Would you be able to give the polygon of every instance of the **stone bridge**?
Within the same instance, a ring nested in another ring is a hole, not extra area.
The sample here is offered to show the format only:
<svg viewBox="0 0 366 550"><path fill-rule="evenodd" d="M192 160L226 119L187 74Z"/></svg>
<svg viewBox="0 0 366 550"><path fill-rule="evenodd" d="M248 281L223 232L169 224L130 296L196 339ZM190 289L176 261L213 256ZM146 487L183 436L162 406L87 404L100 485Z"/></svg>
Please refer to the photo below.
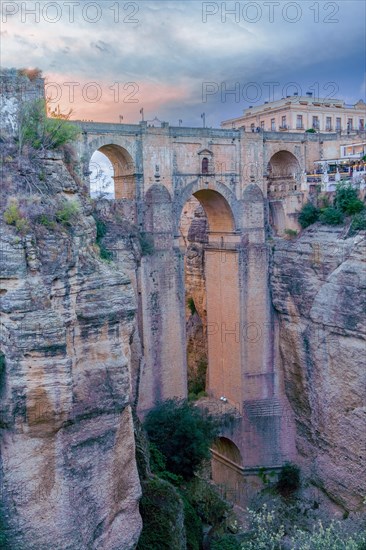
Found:
<svg viewBox="0 0 366 550"><path fill-rule="evenodd" d="M217 480L232 486L244 478L253 479L258 467L279 467L292 453L292 424L280 374L277 327L270 299L268 279L268 258L269 202L283 202L282 216L286 222L288 203L294 212L303 201L302 176L307 165L317 158L321 145L318 136L291 134L261 133L248 134L238 130L171 127L164 122L160 128L149 127L144 123L133 125L80 122L82 136L79 146L86 174L93 153L98 149L111 160L114 168L115 196L125 207L126 216L154 241L154 254L143 257L140 273L140 324L145 363L140 383L139 411L147 411L157 400L187 395L184 266L184 250L181 245L180 222L183 207L192 195L200 202L206 213L209 227L208 242L205 246L205 273L207 305L208 369L208 393L218 407L235 409L238 417L226 431L214 452L214 474ZM279 200L276 189L283 185L287 186Z"/></svg>

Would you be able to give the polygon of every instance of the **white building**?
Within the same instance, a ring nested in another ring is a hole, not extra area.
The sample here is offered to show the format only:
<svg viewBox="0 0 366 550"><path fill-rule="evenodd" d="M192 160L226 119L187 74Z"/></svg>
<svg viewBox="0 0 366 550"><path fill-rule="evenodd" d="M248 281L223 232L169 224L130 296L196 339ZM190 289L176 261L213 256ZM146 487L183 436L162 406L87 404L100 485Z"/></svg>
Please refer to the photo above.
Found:
<svg viewBox="0 0 366 550"><path fill-rule="evenodd" d="M343 132L348 133L365 132L366 110L366 103L361 99L354 105L346 105L343 100L313 98L310 92L305 96L294 95L258 106L252 106L245 110L242 116L224 121L221 125L224 128L243 128L247 131L272 131L303 132L310 129L320 132Z"/></svg>

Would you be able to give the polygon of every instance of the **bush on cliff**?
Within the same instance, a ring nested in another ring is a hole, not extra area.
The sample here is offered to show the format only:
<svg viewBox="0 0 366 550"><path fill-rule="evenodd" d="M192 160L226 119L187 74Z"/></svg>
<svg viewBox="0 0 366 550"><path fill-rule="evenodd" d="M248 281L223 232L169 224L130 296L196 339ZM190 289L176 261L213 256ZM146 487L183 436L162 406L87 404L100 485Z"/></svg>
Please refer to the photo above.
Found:
<svg viewBox="0 0 366 550"><path fill-rule="evenodd" d="M327 225L339 225L343 223L344 217L342 212L336 208L330 206L330 207L326 208L321 214L319 220L322 224Z"/></svg>
<svg viewBox="0 0 366 550"><path fill-rule="evenodd" d="M158 478L154 478L142 482L142 487L143 495L140 501L140 511L143 523L143 529L138 543L137 550L170 550L174 548L181 549L185 541L183 503L176 489L169 483Z"/></svg>
<svg viewBox="0 0 366 550"><path fill-rule="evenodd" d="M358 194L357 190L349 183L345 184L342 183L337 185L335 197L334 202L334 207L346 215L350 215L355 214L361 212L364 208L364 203L358 198Z"/></svg>
<svg viewBox="0 0 366 550"><path fill-rule="evenodd" d="M302 208L300 212L298 220L302 228L305 228L311 225L317 221L319 217L320 212L319 211L312 203L306 203Z"/></svg>
<svg viewBox="0 0 366 550"><path fill-rule="evenodd" d="M217 434L217 424L209 415L186 400L170 399L157 405L150 411L145 420L144 425L150 440L165 457L167 469L176 475L180 475L186 480L193 478L195 472L204 459L210 458L210 447Z"/></svg>
<svg viewBox="0 0 366 550"><path fill-rule="evenodd" d="M46 104L44 100L37 100L25 103L19 115L19 121L18 140L20 154L25 145L29 146L35 149L57 149L64 145L73 141L77 138L79 131L78 127L71 123L67 119L67 115L61 115L57 116L57 112L53 112L54 118L48 118Z"/></svg>

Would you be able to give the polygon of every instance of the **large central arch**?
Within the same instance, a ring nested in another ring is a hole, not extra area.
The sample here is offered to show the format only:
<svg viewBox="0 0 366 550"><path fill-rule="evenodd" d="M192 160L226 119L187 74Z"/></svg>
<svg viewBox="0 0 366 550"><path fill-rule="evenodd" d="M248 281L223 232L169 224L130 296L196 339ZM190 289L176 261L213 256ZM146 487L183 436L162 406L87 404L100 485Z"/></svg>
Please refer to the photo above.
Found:
<svg viewBox="0 0 366 550"><path fill-rule="evenodd" d="M218 399L223 396L234 404L240 403L242 398L241 391L242 387L241 372L241 344L239 336L240 316L239 252L236 246L237 233L235 216L229 201L235 204L235 199L226 187L227 198L212 186L204 188L198 188L194 185L184 191L185 198L190 190L190 196L197 199L206 213L208 225L208 240L203 246L203 262L206 296L208 364L206 390L209 395Z"/></svg>

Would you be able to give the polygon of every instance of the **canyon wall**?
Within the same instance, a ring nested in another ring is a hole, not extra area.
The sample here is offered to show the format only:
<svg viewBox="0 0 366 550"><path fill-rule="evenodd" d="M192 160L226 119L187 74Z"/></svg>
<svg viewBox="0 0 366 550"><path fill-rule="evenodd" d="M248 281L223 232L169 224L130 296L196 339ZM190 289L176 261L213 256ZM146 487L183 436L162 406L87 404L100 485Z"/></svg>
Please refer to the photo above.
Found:
<svg viewBox="0 0 366 550"><path fill-rule="evenodd" d="M1 219L1 349L3 360L0 376L1 408L0 412L1 446L1 521L5 547L23 550L70 549L127 550L135 547L141 530L141 520L138 507L141 490L136 465L132 404L136 397L134 383L138 369L137 302L126 259L133 257L137 244L122 225L119 232L126 238L117 240L121 261L112 262L101 259L101 252L96 243L96 225L89 199L79 193L81 188L70 175L60 155L53 152L38 160L38 173L34 162L22 159L23 169L18 170L18 161L7 152L4 172ZM21 230L3 222L3 212L11 195L20 216L32 221ZM78 212L66 223L52 221L52 211L75 204ZM38 187L38 191L29 193L27 182Z"/></svg>
<svg viewBox="0 0 366 550"><path fill-rule="evenodd" d="M299 459L308 478L333 501L346 510L360 509L366 490L364 473L365 453L366 415L365 400L366 374L365 277L366 245L364 233L345 239L345 227L335 228L315 225L303 232L302 236L293 241L274 239L271 278L271 293L279 325L279 347L285 382L285 390L294 412L296 423L296 443Z"/></svg>

